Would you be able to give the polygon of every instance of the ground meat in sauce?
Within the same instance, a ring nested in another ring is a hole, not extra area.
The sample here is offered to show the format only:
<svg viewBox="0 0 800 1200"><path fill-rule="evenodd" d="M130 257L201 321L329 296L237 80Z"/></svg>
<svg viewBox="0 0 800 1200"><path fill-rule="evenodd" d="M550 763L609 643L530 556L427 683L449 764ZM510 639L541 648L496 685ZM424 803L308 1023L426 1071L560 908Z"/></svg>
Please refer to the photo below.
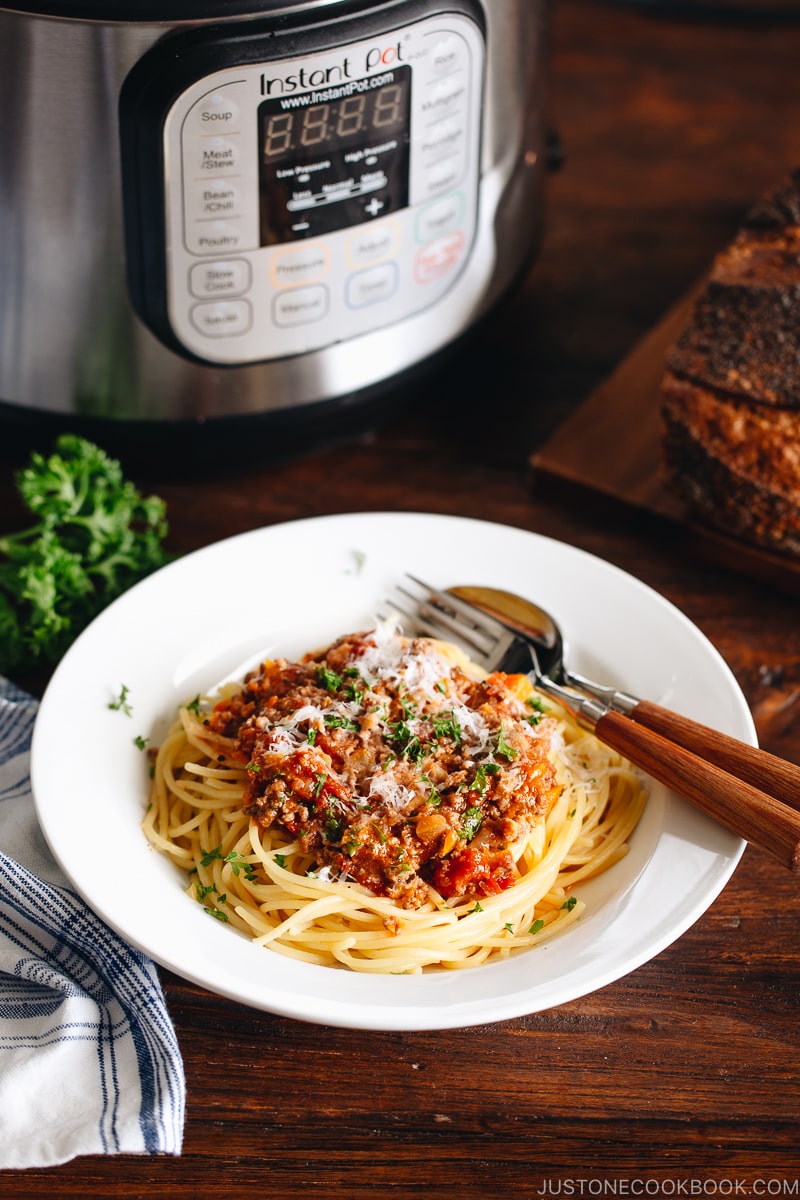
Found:
<svg viewBox="0 0 800 1200"><path fill-rule="evenodd" d="M511 885L516 877L512 847L544 817L561 790L547 752L555 724L520 697L530 692L524 677L495 674L478 681L459 668L431 640L406 638L381 625L374 631L342 637L325 651L300 662L270 661L245 681L242 691L217 705L208 721L214 731L235 739L237 757L248 763L243 807L264 829L276 824L301 843L332 876L351 880L410 909L429 898L429 883L444 897L494 894Z"/></svg>

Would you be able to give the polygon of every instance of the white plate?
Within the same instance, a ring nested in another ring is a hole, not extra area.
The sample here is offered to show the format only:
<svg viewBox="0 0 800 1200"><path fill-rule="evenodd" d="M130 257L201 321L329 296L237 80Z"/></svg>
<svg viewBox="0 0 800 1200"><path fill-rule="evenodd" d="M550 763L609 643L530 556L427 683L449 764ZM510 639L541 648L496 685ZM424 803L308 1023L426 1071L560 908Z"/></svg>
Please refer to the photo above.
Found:
<svg viewBox="0 0 800 1200"><path fill-rule="evenodd" d="M580 891L588 907L582 919L557 939L505 961L457 972L377 977L299 963L257 946L209 916L184 895L184 875L148 845L140 829L147 787L147 759L133 742L138 735L157 743L179 705L265 652L294 656L366 626L406 570L439 587L471 583L497 586L530 596L553 612L563 625L571 665L582 672L683 712L751 743L756 736L747 705L730 671L706 638L673 606L633 577L582 551L525 531L463 518L409 513L334 515L279 525L236 536L186 556L137 585L102 613L74 644L57 669L42 701L32 743L32 781L38 816L54 855L87 903L129 941L176 974L256 1008L313 1022L363 1029L431 1029L476 1025L535 1012L585 995L637 968L681 935L711 904L732 874L744 846L740 840L657 784L625 860ZM108 708L124 684L132 715Z"/></svg>

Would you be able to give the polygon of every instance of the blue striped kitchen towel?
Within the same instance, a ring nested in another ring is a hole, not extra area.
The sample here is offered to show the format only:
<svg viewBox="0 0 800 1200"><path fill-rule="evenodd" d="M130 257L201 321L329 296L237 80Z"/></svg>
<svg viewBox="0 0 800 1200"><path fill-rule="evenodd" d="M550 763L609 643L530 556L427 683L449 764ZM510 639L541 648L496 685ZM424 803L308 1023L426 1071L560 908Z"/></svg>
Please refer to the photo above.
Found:
<svg viewBox="0 0 800 1200"><path fill-rule="evenodd" d="M29 749L37 702L0 677L0 1168L48 1167L85 1154L180 1154L183 1136L185 1084L181 1055L154 964L111 931L71 889L49 851L36 819L30 790Z"/></svg>

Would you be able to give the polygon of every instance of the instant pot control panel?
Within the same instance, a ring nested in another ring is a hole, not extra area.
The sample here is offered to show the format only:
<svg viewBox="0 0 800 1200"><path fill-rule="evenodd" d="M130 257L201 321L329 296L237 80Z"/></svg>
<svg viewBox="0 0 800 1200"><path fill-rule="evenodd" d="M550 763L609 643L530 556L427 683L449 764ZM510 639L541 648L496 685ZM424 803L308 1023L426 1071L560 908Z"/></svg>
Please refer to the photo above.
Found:
<svg viewBox="0 0 800 1200"><path fill-rule="evenodd" d="M476 227L479 190L481 117L485 41L478 15L462 0L450 12L414 4L390 10L404 22L385 29L363 20L339 22L291 40L295 51L306 39L312 46L282 57L279 36L190 44L182 56L176 39L179 93L160 82L162 65L136 64L120 103L130 287L136 308L161 339L202 362L234 365L305 353L396 323L435 304L452 288L468 258Z"/></svg>

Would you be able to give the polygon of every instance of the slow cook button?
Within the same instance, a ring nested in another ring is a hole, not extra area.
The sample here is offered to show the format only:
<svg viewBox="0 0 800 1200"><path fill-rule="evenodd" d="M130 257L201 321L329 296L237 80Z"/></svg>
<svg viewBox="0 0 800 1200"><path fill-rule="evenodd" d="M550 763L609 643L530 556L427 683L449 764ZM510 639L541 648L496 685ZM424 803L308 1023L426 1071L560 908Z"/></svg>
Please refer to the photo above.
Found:
<svg viewBox="0 0 800 1200"><path fill-rule="evenodd" d="M238 260L202 262L194 265L190 272L190 290L195 297L202 298L223 295L236 295L248 290L251 280L251 269L248 260Z"/></svg>
<svg viewBox="0 0 800 1200"><path fill-rule="evenodd" d="M311 323L322 319L328 311L328 290L323 284L300 288L295 288L275 295L273 299L273 320L275 325L283 328Z"/></svg>
<svg viewBox="0 0 800 1200"><path fill-rule="evenodd" d="M192 308L191 315L192 323L204 336L217 338L239 335L248 332L252 323L252 311L250 303L245 299L199 303Z"/></svg>
<svg viewBox="0 0 800 1200"><path fill-rule="evenodd" d="M346 297L348 306L355 309L382 302L391 297L397 289L399 275L397 263L390 262L354 274L347 280Z"/></svg>

